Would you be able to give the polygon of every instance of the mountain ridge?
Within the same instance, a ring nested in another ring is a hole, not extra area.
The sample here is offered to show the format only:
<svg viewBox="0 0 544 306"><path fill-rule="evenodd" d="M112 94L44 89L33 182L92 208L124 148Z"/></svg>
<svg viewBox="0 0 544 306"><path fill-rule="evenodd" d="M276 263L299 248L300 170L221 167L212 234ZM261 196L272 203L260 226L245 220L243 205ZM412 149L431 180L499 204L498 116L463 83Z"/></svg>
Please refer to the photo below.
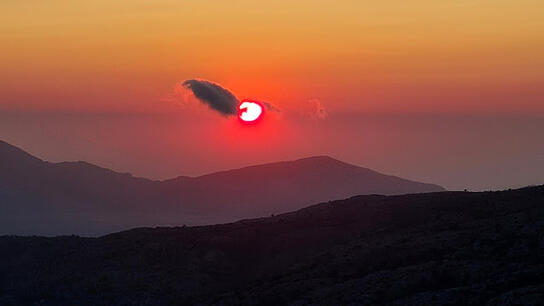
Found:
<svg viewBox="0 0 544 306"><path fill-rule="evenodd" d="M318 156L289 161L276 162L216 172L196 177L183 176L173 179L157 181L118 172L83 161L50 163L35 157L16 147L3 142L0 147L0 191L10 201L4 201L0 206L6 213L0 217L0 233L102 234L135 226L156 225L208 224L230 222L240 219L265 216L290 211L319 202L338 199L360 194L400 194L439 191L445 191L441 186L417 182L379 173L373 170L349 164L327 156ZM21 228L21 224L27 224L25 229Z"/></svg>

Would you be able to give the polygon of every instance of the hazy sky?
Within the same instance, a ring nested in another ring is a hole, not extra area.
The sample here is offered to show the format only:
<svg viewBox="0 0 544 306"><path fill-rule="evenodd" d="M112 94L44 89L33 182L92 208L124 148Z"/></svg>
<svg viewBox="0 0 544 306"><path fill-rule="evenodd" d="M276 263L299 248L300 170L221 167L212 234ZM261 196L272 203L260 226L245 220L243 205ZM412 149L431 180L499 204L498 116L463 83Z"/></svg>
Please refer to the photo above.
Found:
<svg viewBox="0 0 544 306"><path fill-rule="evenodd" d="M295 1L115 1L32 0L0 2L0 137L24 148L41 157L53 160L86 160L119 170L155 178L201 173L254 163L326 154L378 170L444 185L448 188L494 188L544 182L544 148L539 139L544 131L544 2L535 0ZM258 127L246 128L195 103L181 103L174 90L181 80L201 78L220 83L241 98L256 98L273 103L282 110ZM319 121L308 117L316 100L325 108L330 117Z"/></svg>

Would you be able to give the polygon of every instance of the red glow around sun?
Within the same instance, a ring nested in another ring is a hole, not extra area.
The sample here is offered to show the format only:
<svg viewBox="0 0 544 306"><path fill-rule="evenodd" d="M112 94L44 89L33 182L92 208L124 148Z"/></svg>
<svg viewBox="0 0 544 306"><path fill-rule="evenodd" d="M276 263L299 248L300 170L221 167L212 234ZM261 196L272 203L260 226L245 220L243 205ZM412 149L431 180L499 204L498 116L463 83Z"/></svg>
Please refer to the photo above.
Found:
<svg viewBox="0 0 544 306"><path fill-rule="evenodd" d="M264 108L263 108L262 104L256 101L245 100L240 103L238 110L238 114L239 118L242 122L249 123L253 123L258 121L262 116L264 112Z"/></svg>

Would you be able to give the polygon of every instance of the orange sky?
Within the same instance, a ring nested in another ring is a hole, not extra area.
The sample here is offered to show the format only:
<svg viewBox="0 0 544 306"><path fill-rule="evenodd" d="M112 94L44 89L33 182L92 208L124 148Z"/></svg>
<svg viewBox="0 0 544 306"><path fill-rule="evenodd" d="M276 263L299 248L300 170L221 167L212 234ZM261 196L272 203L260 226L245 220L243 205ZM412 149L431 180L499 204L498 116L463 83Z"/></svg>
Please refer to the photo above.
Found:
<svg viewBox="0 0 544 306"><path fill-rule="evenodd" d="M535 0L379 1L283 1L198 1L93 1L52 0L48 1L2 1L0 8L0 109L46 110L165 112L176 107L164 101L178 81L197 77L215 81L229 88L241 98L250 97L273 102L284 110L297 109L311 98L320 99L329 112L351 111L450 112L472 113L544 112L544 2Z"/></svg>

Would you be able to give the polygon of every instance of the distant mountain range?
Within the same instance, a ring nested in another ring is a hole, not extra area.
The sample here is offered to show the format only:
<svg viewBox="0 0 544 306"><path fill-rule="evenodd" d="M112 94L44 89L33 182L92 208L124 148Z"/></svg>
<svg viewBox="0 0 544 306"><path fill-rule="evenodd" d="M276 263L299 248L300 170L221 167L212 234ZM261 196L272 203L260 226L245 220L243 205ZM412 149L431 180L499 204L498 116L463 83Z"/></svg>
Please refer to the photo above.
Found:
<svg viewBox="0 0 544 306"><path fill-rule="evenodd" d="M35 157L5 142L0 141L0 234L25 234L55 235L64 234L98 235L138 226L179 225L190 225L223 223L245 218L266 216L294 210L316 203L339 199L361 194L379 194L388 195L444 191L441 186L417 182L382 174L372 170L348 164L326 156L320 156L248 167L195 177L181 176L177 178L163 181L156 181L134 177L130 174L120 173L85 162L71 162L51 163Z"/></svg>
<svg viewBox="0 0 544 306"><path fill-rule="evenodd" d="M64 237L0 237L0 305L316 305L542 305L544 300L544 186L497 192L447 192L391 196L369 195L323 203L285 214L212 226L157 228L138 228L97 238Z"/></svg>

